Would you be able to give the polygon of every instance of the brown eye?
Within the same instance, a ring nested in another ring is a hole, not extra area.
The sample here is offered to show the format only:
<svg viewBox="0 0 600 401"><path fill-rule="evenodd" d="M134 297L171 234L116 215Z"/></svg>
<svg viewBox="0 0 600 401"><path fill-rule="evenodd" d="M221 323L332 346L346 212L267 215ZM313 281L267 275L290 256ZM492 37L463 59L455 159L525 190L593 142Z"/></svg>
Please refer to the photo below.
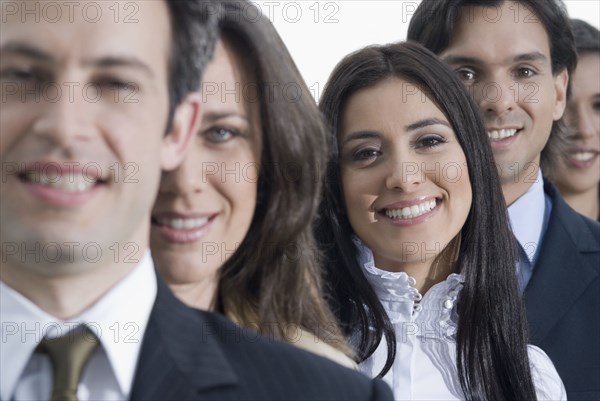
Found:
<svg viewBox="0 0 600 401"><path fill-rule="evenodd" d="M517 77L522 78L530 78L536 75L535 71L534 71L530 68L525 67L523 68L519 68L517 71Z"/></svg>
<svg viewBox="0 0 600 401"><path fill-rule="evenodd" d="M32 83L41 84L47 82L51 80L49 76L43 72L35 68L27 67L13 67L4 69L0 73L0 79L5 82L26 83Z"/></svg>
<svg viewBox="0 0 600 401"><path fill-rule="evenodd" d="M475 72L469 69L460 69L456 71L457 75L461 81L466 82L471 82L475 81L476 77L476 76Z"/></svg>
<svg viewBox="0 0 600 401"><path fill-rule="evenodd" d="M367 160L375 158L379 156L381 156L382 152L380 150L372 148L367 148L369 149L362 149L352 154L352 160L358 161L363 160Z"/></svg>
<svg viewBox="0 0 600 401"><path fill-rule="evenodd" d="M94 84L97 86L111 90L120 91L135 92L138 90L138 86L136 83L115 78L111 78L107 77L102 79L97 80Z"/></svg>
<svg viewBox="0 0 600 401"><path fill-rule="evenodd" d="M442 144L446 142L446 140L445 139L441 137L436 135L437 136L427 136L420 139L418 141L416 144L416 148L432 148Z"/></svg>

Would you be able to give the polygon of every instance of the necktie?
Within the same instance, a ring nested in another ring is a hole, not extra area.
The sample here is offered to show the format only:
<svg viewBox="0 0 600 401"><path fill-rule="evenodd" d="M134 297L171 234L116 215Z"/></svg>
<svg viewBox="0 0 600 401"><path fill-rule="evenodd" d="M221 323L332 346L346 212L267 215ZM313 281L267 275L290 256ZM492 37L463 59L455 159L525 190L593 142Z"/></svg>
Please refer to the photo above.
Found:
<svg viewBox="0 0 600 401"><path fill-rule="evenodd" d="M521 294L524 294L525 289L531 278L532 274L533 267L525 250L517 241L516 246L518 247L517 266L517 277Z"/></svg>
<svg viewBox="0 0 600 401"><path fill-rule="evenodd" d="M54 339L44 338L38 347L38 351L48 354L52 364L54 373L53 380L53 387L50 401L78 401L76 395L77 389L82 373L83 369L99 343L95 335L88 329L84 326L80 326L65 335Z"/></svg>

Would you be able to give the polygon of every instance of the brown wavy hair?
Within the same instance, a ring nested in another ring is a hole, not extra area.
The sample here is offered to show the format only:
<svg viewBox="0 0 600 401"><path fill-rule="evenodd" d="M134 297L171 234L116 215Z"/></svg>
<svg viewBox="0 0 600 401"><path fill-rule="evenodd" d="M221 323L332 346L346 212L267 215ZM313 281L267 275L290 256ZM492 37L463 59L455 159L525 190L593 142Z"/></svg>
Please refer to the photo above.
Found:
<svg viewBox="0 0 600 401"><path fill-rule="evenodd" d="M281 39L270 22L256 10L248 10L255 5L245 1L219 1L220 11L219 24L220 36L243 61L247 74L255 80L259 105L263 145L258 183L257 207L247 235L236 251L221 268L214 308L244 326L252 328L264 335L293 343L297 327L310 332L318 339L351 356L335 316L329 309L322 287L322 275L313 228L320 199L320 188L328 152L327 132L315 102Z"/></svg>

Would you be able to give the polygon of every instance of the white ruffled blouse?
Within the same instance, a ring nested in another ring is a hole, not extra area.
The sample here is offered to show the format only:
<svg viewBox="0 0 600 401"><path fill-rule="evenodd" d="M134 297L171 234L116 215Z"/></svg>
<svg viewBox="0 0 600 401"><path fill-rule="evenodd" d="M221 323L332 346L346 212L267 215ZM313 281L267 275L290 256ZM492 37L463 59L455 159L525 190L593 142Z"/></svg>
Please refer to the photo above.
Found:
<svg viewBox="0 0 600 401"><path fill-rule="evenodd" d="M395 400L463 400L464 396L460 387L455 357L456 353L455 335L457 327L456 301L464 281L463 275L451 274L445 281L434 285L423 297L415 287L416 280L403 272L389 272L375 268L371 251L360 243L361 252L360 263L368 280L375 290L395 329L397 342L395 359L392 367L383 379L393 390ZM566 394L562 381L548 356L536 346L527 345L535 388L539 400L566 400ZM381 370L387 358L387 345L383 339L375 352L366 360L359 365L359 370L371 377L375 377Z"/></svg>

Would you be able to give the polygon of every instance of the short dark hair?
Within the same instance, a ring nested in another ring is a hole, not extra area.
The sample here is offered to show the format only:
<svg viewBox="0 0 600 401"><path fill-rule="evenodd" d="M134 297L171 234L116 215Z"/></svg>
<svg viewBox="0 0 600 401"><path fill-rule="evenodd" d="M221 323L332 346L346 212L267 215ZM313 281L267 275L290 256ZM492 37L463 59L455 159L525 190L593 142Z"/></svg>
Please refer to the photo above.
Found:
<svg viewBox="0 0 600 401"><path fill-rule="evenodd" d="M461 7L473 6L488 7L497 7L509 0L423 0L416 10L410 22L407 35L407 40L418 42L437 54L443 52L449 45ZM573 35L566 8L562 0L511 0L522 4L533 12L545 28L549 41L552 70L555 75L566 69L571 76L577 65L577 55ZM554 163L563 151L567 140L567 129L562 118L553 123L552 129L548 141L541 153L541 164L545 174L551 176Z"/></svg>
<svg viewBox="0 0 600 401"><path fill-rule="evenodd" d="M586 22L578 19L571 19L571 24L574 36L576 49L579 55L586 53L600 53L600 30Z"/></svg>
<svg viewBox="0 0 600 401"><path fill-rule="evenodd" d="M167 126L167 133L171 128L174 110L189 93L199 90L202 76L205 67L212 57L217 35L216 5L202 0L165 0L169 10L171 24L172 40L169 57L168 79L169 87L169 116Z"/></svg>
<svg viewBox="0 0 600 401"><path fill-rule="evenodd" d="M373 46L362 49L344 58L335 68L326 85L319 106L329 124L331 153L317 232L319 243L327 258L326 266L329 284L333 290L332 305L348 334L352 334L360 340L358 352L362 361L373 353L384 336L388 347L388 358L380 376L384 375L394 361L396 338L392 324L357 260L358 250L352 238L354 232L348 219L341 184L338 136L341 116L350 97L362 89L372 87L391 77L400 78L418 87L446 116L465 155L473 197L468 217L460 233L460 250L455 269L466 277L458 303L457 364L460 383L467 400L513 400L536 399L527 354L527 326L522 303L518 293L515 265L514 237L511 235L497 171L493 167L493 155L478 108L456 75L430 51L415 43L401 43L384 46Z"/></svg>

